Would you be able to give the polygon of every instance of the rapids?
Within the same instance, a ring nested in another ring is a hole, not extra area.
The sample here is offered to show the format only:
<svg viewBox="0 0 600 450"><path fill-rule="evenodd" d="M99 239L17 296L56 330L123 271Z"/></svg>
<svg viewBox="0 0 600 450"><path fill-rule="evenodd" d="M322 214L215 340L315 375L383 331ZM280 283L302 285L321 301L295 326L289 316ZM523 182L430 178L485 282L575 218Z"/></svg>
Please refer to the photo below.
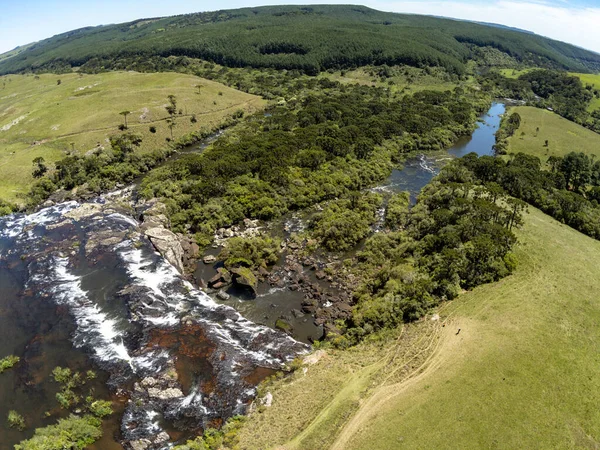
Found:
<svg viewBox="0 0 600 450"><path fill-rule="evenodd" d="M183 278L176 269L163 259L141 233L138 222L132 218L132 211L118 196L98 198L88 203L68 202L42 209L34 214L17 214L0 218L0 280L13 279L1 287L0 310L7 311L19 304L9 315L16 316L42 303L45 310L53 308L67 315L72 321L69 337L76 352L83 353L106 374L107 386L125 402L119 438L123 444L141 440L152 448L163 448L172 440L164 429L197 430L221 419L245 412L255 393L255 383L309 348L284 334L247 320L231 307L218 304ZM30 321L26 330L13 326L14 344L3 342L2 351L22 356L22 371L28 368L27 347L46 332ZM10 403L15 383L0 383L1 397ZM45 395L46 409L53 409L51 395ZM20 384L19 389L35 391L36 386ZM29 374L40 379L42 374Z"/></svg>

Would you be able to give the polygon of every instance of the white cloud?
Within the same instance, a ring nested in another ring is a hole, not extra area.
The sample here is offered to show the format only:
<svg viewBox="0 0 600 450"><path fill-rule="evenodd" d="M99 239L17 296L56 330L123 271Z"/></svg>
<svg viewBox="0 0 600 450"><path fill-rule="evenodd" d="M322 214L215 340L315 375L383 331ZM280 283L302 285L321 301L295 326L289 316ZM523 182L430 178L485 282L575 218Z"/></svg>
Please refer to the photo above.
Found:
<svg viewBox="0 0 600 450"><path fill-rule="evenodd" d="M395 0L388 1L376 0L367 2L368 6L384 11L403 12L421 14L437 15L468 20L496 23L532 31L538 34L600 52L600 7L569 7L567 3L561 4L529 0L525 1L511 0L500 0L484 2L474 2L465 0L435 1L411 1Z"/></svg>

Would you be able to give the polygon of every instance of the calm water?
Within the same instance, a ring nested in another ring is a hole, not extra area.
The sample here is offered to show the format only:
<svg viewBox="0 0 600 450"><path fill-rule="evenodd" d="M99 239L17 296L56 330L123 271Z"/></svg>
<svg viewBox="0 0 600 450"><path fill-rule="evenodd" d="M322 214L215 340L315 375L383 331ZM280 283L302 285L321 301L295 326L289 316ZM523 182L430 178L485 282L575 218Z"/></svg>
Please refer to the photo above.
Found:
<svg viewBox="0 0 600 450"><path fill-rule="evenodd" d="M414 204L418 195L422 188L430 182L432 178L436 176L444 165L453 158L458 158L472 152L480 156L489 155L494 156L495 134L499 127L501 118L505 111L505 105L501 103L493 103L487 114L482 117L476 129L471 136L466 136L459 139L457 143L446 152L419 156L407 160L402 170L394 169L388 180L378 189L396 192L409 191L411 200Z"/></svg>

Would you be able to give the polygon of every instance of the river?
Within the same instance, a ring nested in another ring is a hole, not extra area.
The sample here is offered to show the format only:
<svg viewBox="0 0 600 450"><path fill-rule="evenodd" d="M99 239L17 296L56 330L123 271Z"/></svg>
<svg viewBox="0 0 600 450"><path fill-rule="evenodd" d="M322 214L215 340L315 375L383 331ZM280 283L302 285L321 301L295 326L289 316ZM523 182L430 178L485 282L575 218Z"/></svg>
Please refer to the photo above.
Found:
<svg viewBox="0 0 600 450"><path fill-rule="evenodd" d="M463 136L447 151L430 154L423 154L407 159L402 169L394 169L386 181L379 189L395 192L409 191L412 203L416 202L417 197L422 188L430 182L433 177L437 175L442 167L453 158L458 158L472 152L480 156L494 156L495 134L499 127L501 118L505 111L505 103L494 102L486 114L481 116L476 128L471 136Z"/></svg>
<svg viewBox="0 0 600 450"><path fill-rule="evenodd" d="M51 369L59 365L78 370L97 369L101 375L93 386L98 397L109 397L108 385L117 410L124 411L120 427L117 413L107 428L121 436L107 436L106 442L146 440L158 443L148 448L164 448L164 438L175 439L186 436L173 428L193 432L221 418L244 412L254 395L256 383L308 348L282 333L250 322L229 306L221 305L183 279L174 267L167 263L143 236L136 220L105 196L90 203L69 202L43 209L34 214L0 217L0 324L2 356L13 354L22 358L15 368L0 375L0 417L5 418L11 408L26 416L28 428L23 434L3 427L0 448L5 449L32 435L33 429L53 422L67 413L58 409L55 397L58 387L50 378ZM106 444L97 448L111 448Z"/></svg>
<svg viewBox="0 0 600 450"><path fill-rule="evenodd" d="M84 205L69 201L28 215L19 214L0 218L0 358L12 354L21 356L21 363L0 376L0 450L4 450L32 435L35 428L53 423L68 414L58 409L55 397L58 387L50 378L52 368L62 366L81 371L95 369L100 376L91 383L98 397L112 399L118 413L105 423L105 436L95 449L121 448L119 443L145 439L153 443L149 448L166 448L165 431L170 440L179 440L223 417L244 412L255 394L255 384L293 358L307 351L308 346L270 328L278 317L285 315L294 327L294 337L305 342L319 337L322 332L309 315L289 315L290 311L299 309L304 296L301 292L261 285L257 299L250 300L241 295L220 303L193 286L157 253L141 232L130 205L123 206L118 193L99 197ZM395 170L380 188L397 192L408 190L414 200L420 191L449 159L474 151L480 155L493 155L494 138L504 107L503 103L494 103L471 137L462 139L446 153L408 159L403 170ZM22 433L5 427L5 417L12 408L26 417L28 428ZM213 269L200 264L197 276L206 279Z"/></svg>

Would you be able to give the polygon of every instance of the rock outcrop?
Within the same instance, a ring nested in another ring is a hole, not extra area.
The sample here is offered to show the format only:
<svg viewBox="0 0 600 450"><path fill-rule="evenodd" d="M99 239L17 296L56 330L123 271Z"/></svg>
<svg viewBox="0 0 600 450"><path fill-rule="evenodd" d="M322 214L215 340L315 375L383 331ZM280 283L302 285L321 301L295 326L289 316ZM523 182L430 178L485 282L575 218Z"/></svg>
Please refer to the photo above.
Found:
<svg viewBox="0 0 600 450"><path fill-rule="evenodd" d="M161 227L157 227L153 228L145 229L144 233L150 240L158 252L182 274L184 273L184 269L183 260L184 252L180 242L176 235L171 231Z"/></svg>
<svg viewBox="0 0 600 450"><path fill-rule="evenodd" d="M233 276L233 282L236 284L249 289L256 295L257 293L258 280L254 274L250 269L243 267L239 267L237 268L231 268L230 271Z"/></svg>

